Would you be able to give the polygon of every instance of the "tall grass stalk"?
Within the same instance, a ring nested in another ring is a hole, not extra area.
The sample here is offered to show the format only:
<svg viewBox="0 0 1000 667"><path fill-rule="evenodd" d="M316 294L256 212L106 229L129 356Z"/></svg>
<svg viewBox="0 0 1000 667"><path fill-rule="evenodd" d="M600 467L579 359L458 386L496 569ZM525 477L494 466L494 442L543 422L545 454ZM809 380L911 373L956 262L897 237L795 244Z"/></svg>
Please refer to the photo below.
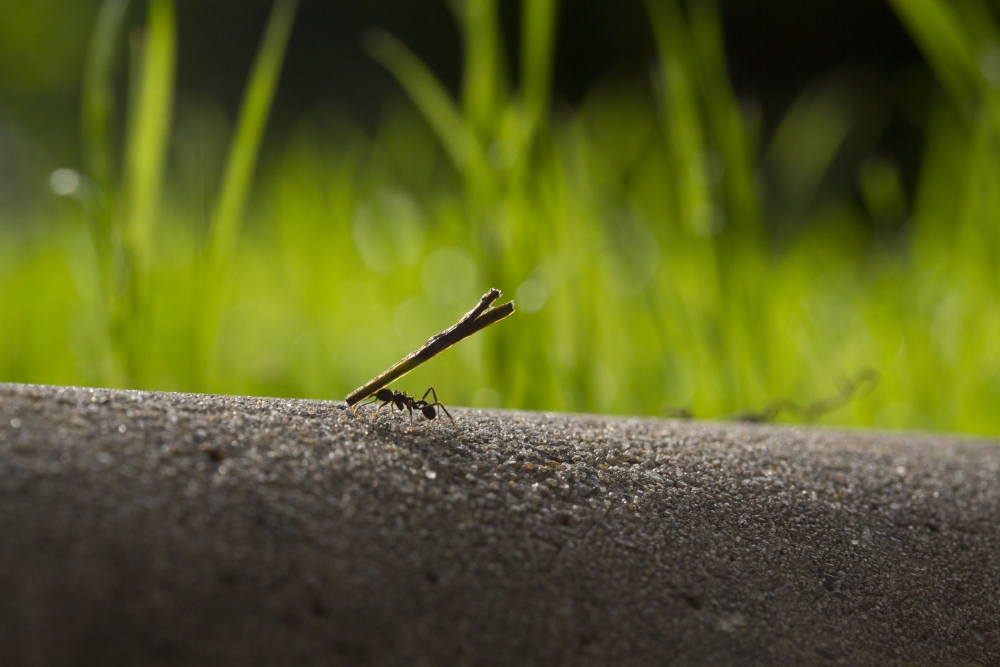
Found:
<svg viewBox="0 0 1000 667"><path fill-rule="evenodd" d="M219 312L232 267L232 258L252 185L262 140L272 106L299 0L275 0L249 77L229 150L219 195L210 225L201 294L205 300L198 309L202 319L195 346L198 351L194 368L204 374L202 381L210 377L219 319Z"/></svg>
<svg viewBox="0 0 1000 667"><path fill-rule="evenodd" d="M122 285L117 286L119 312L112 312L113 337L123 359L127 384L141 386L145 380L143 376L149 340L149 274L152 262L154 226L159 216L172 119L176 46L176 19L172 0L150 0L147 11L147 27L144 33L133 35L133 63L132 96L125 151L121 208L122 232Z"/></svg>
<svg viewBox="0 0 1000 667"><path fill-rule="evenodd" d="M117 231L114 227L112 203L117 194L114 171L111 135L115 111L114 64L129 0L105 0L101 6L89 46L84 73L81 108L83 149L88 174L94 186L87 208L87 219L100 273L101 293L104 298L103 308L108 309L114 299L116 286L112 237Z"/></svg>
<svg viewBox="0 0 1000 667"><path fill-rule="evenodd" d="M149 0L145 29L131 35L130 94L121 185L115 186L111 141L114 100L113 87L114 57L128 4L127 0L104 0L91 43L83 87L84 146L94 190L87 203L92 242L101 276L102 308L108 323L109 337L117 360L114 382L132 386L142 385L148 342L149 273L152 261L152 235L159 214L172 117L176 40L176 19L172 0Z"/></svg>
<svg viewBox="0 0 1000 667"><path fill-rule="evenodd" d="M131 34L129 109L123 152L120 186L115 183L112 132L115 103L114 94L115 55L129 4L128 0L104 0L90 45L83 87L84 148L93 191L86 201L92 241L101 277L101 293L116 361L113 383L129 386L143 386L150 345L153 290L150 273L161 260L155 256L156 225L165 212L162 196L172 126L176 40L176 21L173 0L148 0L145 30ZM218 321L241 224L249 197L262 140L297 7L297 0L275 0L249 79L210 223L207 247L194 253L202 258L191 268L196 288L189 293L196 303L190 310L191 328L188 369L191 382L202 385L209 380Z"/></svg>
<svg viewBox="0 0 1000 667"><path fill-rule="evenodd" d="M105 0L101 6L89 46L82 88L82 107L81 116L83 120L82 135L89 174L99 192L109 193L113 186L112 148L110 135L114 116L115 98L113 77L115 58L123 23L131 0Z"/></svg>

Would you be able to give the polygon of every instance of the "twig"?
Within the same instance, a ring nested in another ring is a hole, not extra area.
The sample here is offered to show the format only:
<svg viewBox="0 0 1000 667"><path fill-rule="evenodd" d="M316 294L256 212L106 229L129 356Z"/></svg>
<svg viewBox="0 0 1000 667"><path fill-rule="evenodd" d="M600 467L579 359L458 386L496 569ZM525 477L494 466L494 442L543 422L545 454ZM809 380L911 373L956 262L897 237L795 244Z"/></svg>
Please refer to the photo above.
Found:
<svg viewBox="0 0 1000 667"><path fill-rule="evenodd" d="M781 411L798 414L799 418L806 422L813 422L825 413L830 412L846 404L860 394L863 395L866 388L869 393L878 384L880 377L878 372L871 368L865 368L852 379L847 380L842 383L838 394L802 406L788 399L780 399L771 403L761 411L741 413L728 418L728 420L755 423L761 423L773 421Z"/></svg>
<svg viewBox="0 0 1000 667"><path fill-rule="evenodd" d="M490 309L490 305L501 295L500 290L493 288L482 297L478 305L463 317L460 321L450 328L432 337L420 348L403 359L375 378L353 392L345 399L348 406L353 406L369 397L376 392L458 342L503 319L514 312L514 305L512 301Z"/></svg>
<svg viewBox="0 0 1000 667"><path fill-rule="evenodd" d="M761 410L737 413L723 418L729 421L756 423L765 423L774 421L781 412L796 415L802 421L811 422L828 413L869 392L879 383L880 375L874 368L865 368L853 378L842 382L838 393L803 406L789 399L779 399L771 402ZM689 408L667 406L662 410L665 417L680 419L690 419L695 418Z"/></svg>

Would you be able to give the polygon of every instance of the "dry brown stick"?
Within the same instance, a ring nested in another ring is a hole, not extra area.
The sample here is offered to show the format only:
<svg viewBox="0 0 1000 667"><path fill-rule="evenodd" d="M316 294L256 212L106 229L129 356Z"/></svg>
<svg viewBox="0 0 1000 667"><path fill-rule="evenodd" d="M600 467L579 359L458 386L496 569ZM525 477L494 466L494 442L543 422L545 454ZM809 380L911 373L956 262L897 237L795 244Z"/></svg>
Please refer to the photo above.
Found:
<svg viewBox="0 0 1000 667"><path fill-rule="evenodd" d="M395 364L387 370L346 397L347 406L353 406L453 345L513 313L515 308L512 301L493 308L489 307L502 293L494 287L483 296L477 306L464 316L460 321L450 328L432 337L420 348Z"/></svg>

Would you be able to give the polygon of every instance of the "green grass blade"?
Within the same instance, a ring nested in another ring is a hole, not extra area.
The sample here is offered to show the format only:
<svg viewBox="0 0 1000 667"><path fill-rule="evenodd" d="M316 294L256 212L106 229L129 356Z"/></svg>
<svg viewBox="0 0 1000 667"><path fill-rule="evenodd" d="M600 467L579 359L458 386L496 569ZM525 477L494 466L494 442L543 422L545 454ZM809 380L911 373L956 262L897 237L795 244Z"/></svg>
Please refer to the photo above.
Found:
<svg viewBox="0 0 1000 667"><path fill-rule="evenodd" d="M81 108L83 153L87 172L96 188L95 200L87 208L87 220L97 263L102 304L106 307L113 301L115 282L112 241L112 204L115 194L113 156L110 136L115 104L113 75L115 57L129 0L105 0L102 4L90 41L84 69Z"/></svg>
<svg viewBox="0 0 1000 667"><path fill-rule="evenodd" d="M929 63L945 87L962 108L967 108L976 94L981 76L977 62L973 43L963 26L959 16L950 4L939 0L889 0L892 6L924 53Z"/></svg>
<svg viewBox="0 0 1000 667"><path fill-rule="evenodd" d="M485 163L485 157L476 140L445 87L416 55L407 47L387 32L374 28L365 35L364 42L367 51L371 57L381 64L392 74L407 93L433 130L459 172L468 177L471 171L480 170Z"/></svg>
<svg viewBox="0 0 1000 667"><path fill-rule="evenodd" d="M275 0L244 96L227 160L220 192L211 223L210 236L210 251L213 265L225 264L238 235L240 223L253 179L261 142L271 109L296 11L298 0Z"/></svg>
<svg viewBox="0 0 1000 667"><path fill-rule="evenodd" d="M557 6L557 0L524 0L522 10L521 61L521 74L520 89L525 111L531 127L545 124L550 100Z"/></svg>
<svg viewBox="0 0 1000 667"><path fill-rule="evenodd" d="M916 41L952 99L965 114L970 125L976 125L975 110L980 99L986 99L994 123L1000 128L1000 33L1000 29L989 5L979 0L958 0L949 4L935 0L893 0L892 4Z"/></svg>
<svg viewBox="0 0 1000 667"><path fill-rule="evenodd" d="M831 76L801 93L782 118L766 151L765 159L773 174L776 186L782 188L782 196L792 207L801 210L811 201L857 121L860 113L860 103L854 99L848 82L841 77Z"/></svg>
<svg viewBox="0 0 1000 667"><path fill-rule="evenodd" d="M700 86L703 92L707 114L721 159L725 167L724 178L729 220L738 228L743 241L759 239L761 232L760 207L756 193L755 147L751 145L741 112L730 84L720 17L715 0L700 0L691 4L690 19L693 49L697 56Z"/></svg>
<svg viewBox="0 0 1000 667"><path fill-rule="evenodd" d="M463 67L462 101L466 120L481 138L489 140L496 135L498 122L503 109L506 105L506 76L497 7L497 0L465 0L460 11L465 53Z"/></svg>
<svg viewBox="0 0 1000 667"><path fill-rule="evenodd" d="M142 42L137 88L134 94L125 155L125 175L127 205L123 233L130 262L137 264L140 271L145 267L149 259L153 219L158 209L162 189L172 117L176 52L176 19L172 0L151 0L148 7L147 26Z"/></svg>
<svg viewBox="0 0 1000 667"><path fill-rule="evenodd" d="M82 136L89 175L104 197L111 189L112 177L112 160L109 133L114 111L115 99L113 83L113 69L117 46L125 16L130 0L105 0L101 6L89 46L85 65L82 92Z"/></svg>
<svg viewBox="0 0 1000 667"><path fill-rule="evenodd" d="M114 284L111 289L109 317L110 337L120 365L117 370L123 373L114 383L129 386L141 386L145 361L148 307L150 299L149 278L152 250L152 233L160 205L172 119L176 54L176 20L173 0L149 0L144 33L135 33L132 41L129 114L123 165L123 198L111 215L120 220L121 230L111 229L111 248L120 241L120 251L112 254Z"/></svg>
<svg viewBox="0 0 1000 667"><path fill-rule="evenodd" d="M227 157L220 189L210 223L206 262L199 268L200 278L207 287L197 295L199 316L195 327L194 384L207 385L212 375L216 339L231 263L235 254L242 220L256 169L261 143L271 110L299 0L275 0L247 84Z"/></svg>
<svg viewBox="0 0 1000 667"><path fill-rule="evenodd" d="M694 67L692 63L690 40L679 5L673 0L647 0L647 10L651 19L658 49L662 90L663 121L678 176L676 184L679 216L689 230L705 237L718 231L707 170L705 147L705 132L698 105Z"/></svg>

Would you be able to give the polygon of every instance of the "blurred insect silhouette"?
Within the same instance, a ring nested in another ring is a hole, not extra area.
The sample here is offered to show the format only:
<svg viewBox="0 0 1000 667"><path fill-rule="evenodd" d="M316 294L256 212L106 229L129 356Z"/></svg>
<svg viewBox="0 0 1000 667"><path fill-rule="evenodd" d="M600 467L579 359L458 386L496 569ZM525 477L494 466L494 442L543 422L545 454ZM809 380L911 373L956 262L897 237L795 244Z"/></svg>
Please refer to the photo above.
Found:
<svg viewBox="0 0 1000 667"><path fill-rule="evenodd" d="M411 430L414 409L420 411L427 420L434 420L438 415L437 406L447 415L450 420L455 421L438 399L434 388L430 387L419 400L403 391L393 390L386 388L381 389L374 394L372 402L382 402L370 419L374 421L381 409L388 405L393 413L398 408L401 412L405 407L409 412ZM425 401L428 394L432 394L433 402Z"/></svg>

